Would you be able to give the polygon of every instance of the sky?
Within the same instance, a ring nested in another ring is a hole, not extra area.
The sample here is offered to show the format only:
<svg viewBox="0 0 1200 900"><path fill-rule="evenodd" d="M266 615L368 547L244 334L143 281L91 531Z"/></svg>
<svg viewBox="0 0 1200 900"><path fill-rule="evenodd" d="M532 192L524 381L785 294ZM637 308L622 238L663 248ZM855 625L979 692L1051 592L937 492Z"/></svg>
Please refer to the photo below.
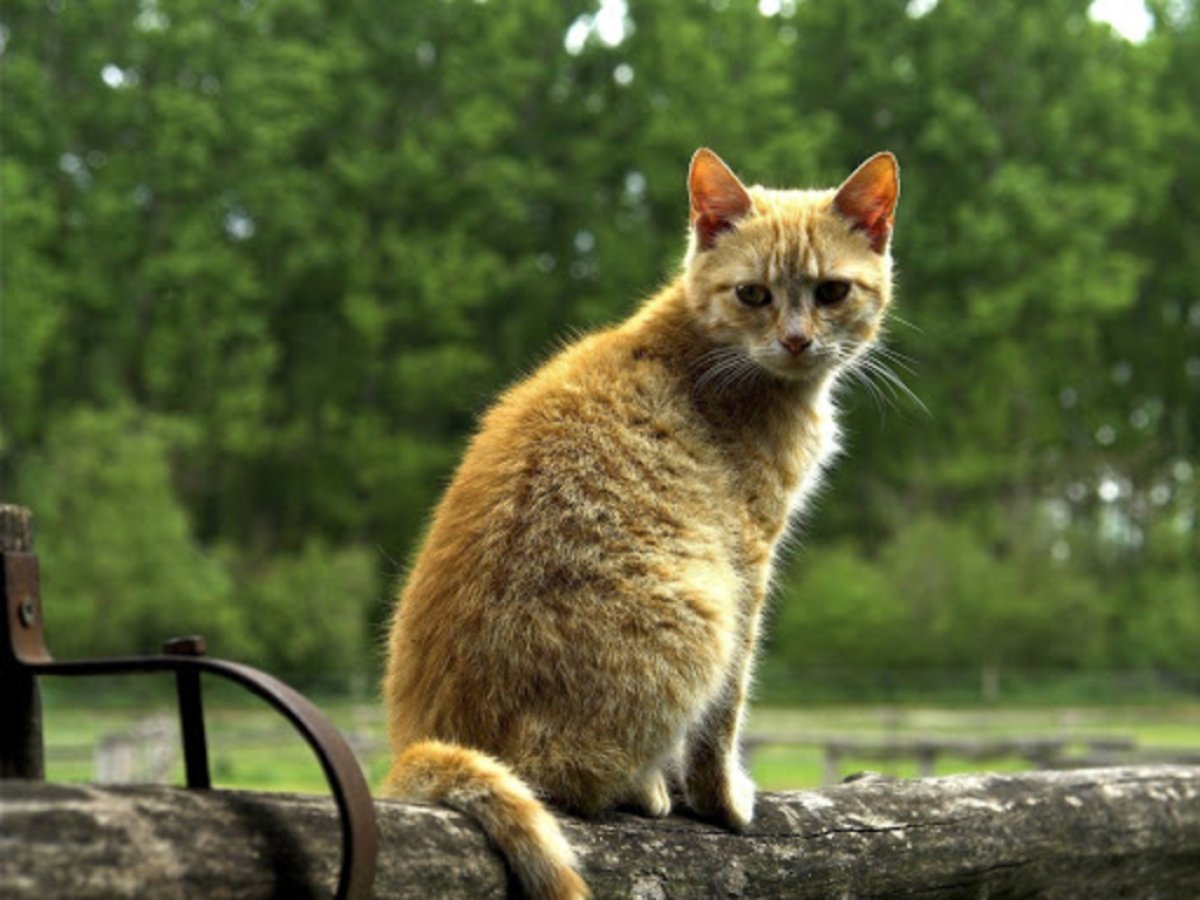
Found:
<svg viewBox="0 0 1200 900"><path fill-rule="evenodd" d="M627 0L600 0L597 11L591 15L580 16L568 33L566 44L572 52L578 53L588 36L593 30L602 41L610 46L618 45L625 35L625 22L628 11ZM1089 15L1093 20L1107 23L1129 40L1136 42L1144 40L1152 26L1152 20L1143 0L1094 0L1089 9ZM796 0L759 0L759 9L765 15L775 15L788 6L794 6ZM936 6L937 0L910 0L910 12L914 15L924 14Z"/></svg>
<svg viewBox="0 0 1200 900"><path fill-rule="evenodd" d="M1144 40L1152 26L1152 19L1142 0L1094 0L1089 9L1089 15L1094 20L1108 23L1129 40L1136 42Z"/></svg>

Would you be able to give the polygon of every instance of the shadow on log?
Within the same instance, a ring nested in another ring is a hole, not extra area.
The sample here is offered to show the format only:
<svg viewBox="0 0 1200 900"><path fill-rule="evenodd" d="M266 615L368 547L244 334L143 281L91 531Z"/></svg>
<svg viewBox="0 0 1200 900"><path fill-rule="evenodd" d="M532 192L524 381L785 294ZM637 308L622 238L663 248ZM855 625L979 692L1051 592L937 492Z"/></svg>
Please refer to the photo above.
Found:
<svg viewBox="0 0 1200 900"><path fill-rule="evenodd" d="M1200 896L1200 767L1153 766L1004 775L974 775L899 782L873 777L820 790L760 795L755 824L741 837L681 816L655 821L622 814L591 822L564 817L565 832L580 853L584 872L598 898L812 897L1126 897L1192 898ZM188 791L167 787L108 787L0 781L0 895L8 899L54 897L331 897L339 862L339 824L332 801L316 797L224 791ZM375 896L412 898L504 898L516 895L502 862L473 823L455 812L435 807L379 800L380 854Z"/></svg>

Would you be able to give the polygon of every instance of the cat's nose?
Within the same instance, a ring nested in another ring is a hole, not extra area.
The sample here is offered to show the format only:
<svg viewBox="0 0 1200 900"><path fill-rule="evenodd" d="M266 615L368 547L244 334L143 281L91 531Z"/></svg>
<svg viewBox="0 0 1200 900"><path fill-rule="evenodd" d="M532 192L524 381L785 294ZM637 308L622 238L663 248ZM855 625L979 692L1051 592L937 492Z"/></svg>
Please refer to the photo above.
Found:
<svg viewBox="0 0 1200 900"><path fill-rule="evenodd" d="M805 333L792 332L780 336L779 341L780 345L790 354L794 356L798 356L806 350L813 342L811 337Z"/></svg>

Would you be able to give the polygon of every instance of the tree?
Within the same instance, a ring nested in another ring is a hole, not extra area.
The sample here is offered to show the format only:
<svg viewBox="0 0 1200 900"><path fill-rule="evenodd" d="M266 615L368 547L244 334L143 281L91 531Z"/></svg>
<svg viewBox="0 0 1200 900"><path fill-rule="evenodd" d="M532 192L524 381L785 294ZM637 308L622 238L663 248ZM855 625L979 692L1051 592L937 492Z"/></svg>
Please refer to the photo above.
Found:
<svg viewBox="0 0 1200 900"><path fill-rule="evenodd" d="M91 490L83 473L103 470L101 447L167 467L143 487L179 542L199 547L218 600L233 576L276 605L326 551L343 586L356 586L368 555L388 583L411 548L478 414L498 391L549 354L565 334L618 320L675 269L684 249L686 160L699 145L713 146L745 179L779 186L834 185L875 149L897 151L904 178L895 246L901 276L886 362L912 383L930 417L897 392L894 410L878 410L861 388L844 391L850 447L789 579L820 585L792 630L848 629L855 608L883 635L913 618L919 598L894 591L873 611L867 589L935 548L916 544L910 532L961 543L970 560L1019 593L1046 579L1108 621L1107 660L1187 666L1164 636L1178 616L1152 598L1186 592L1195 569L1157 556L1162 522L1176 522L1189 558L1198 555L1196 410L1200 385L1194 288L1198 46L1195 3L1156 3L1156 30L1139 46L1088 19L1089 0L799 3L632 2L620 29L600 30L592 2L394 4L371 0L240 3L11 0L0 13L2 252L0 476L51 508L41 546L71 539L57 498ZM83 486L49 489L48 462L65 458ZM962 648L973 618L949 609L945 640ZM1132 617L1153 624L1133 648L1122 625ZM861 559L871 574L837 592ZM813 607L828 590L848 607Z"/></svg>
<svg viewBox="0 0 1200 900"><path fill-rule="evenodd" d="M169 459L171 448L188 439L186 425L121 407L109 411L81 410L59 420L50 430L43 448L23 465L21 491L36 515L43 584L47 602L47 635L50 646L63 658L157 652L164 638L201 632L226 656L246 656L244 607L235 602L231 582L224 568L195 542L186 513L172 490Z"/></svg>

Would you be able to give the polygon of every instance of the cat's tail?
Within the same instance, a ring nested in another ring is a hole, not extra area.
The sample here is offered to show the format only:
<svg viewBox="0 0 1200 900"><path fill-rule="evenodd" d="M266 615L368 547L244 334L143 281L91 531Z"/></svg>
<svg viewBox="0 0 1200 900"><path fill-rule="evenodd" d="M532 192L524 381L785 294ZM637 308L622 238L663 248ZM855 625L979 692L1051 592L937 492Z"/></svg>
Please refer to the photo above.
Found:
<svg viewBox="0 0 1200 900"><path fill-rule="evenodd" d="M523 781L504 764L481 751L436 741L423 741L407 747L394 761L383 788L384 796L441 803L459 810L477 821L506 858L531 900L584 900L592 895L576 870L575 856L554 818Z"/></svg>

